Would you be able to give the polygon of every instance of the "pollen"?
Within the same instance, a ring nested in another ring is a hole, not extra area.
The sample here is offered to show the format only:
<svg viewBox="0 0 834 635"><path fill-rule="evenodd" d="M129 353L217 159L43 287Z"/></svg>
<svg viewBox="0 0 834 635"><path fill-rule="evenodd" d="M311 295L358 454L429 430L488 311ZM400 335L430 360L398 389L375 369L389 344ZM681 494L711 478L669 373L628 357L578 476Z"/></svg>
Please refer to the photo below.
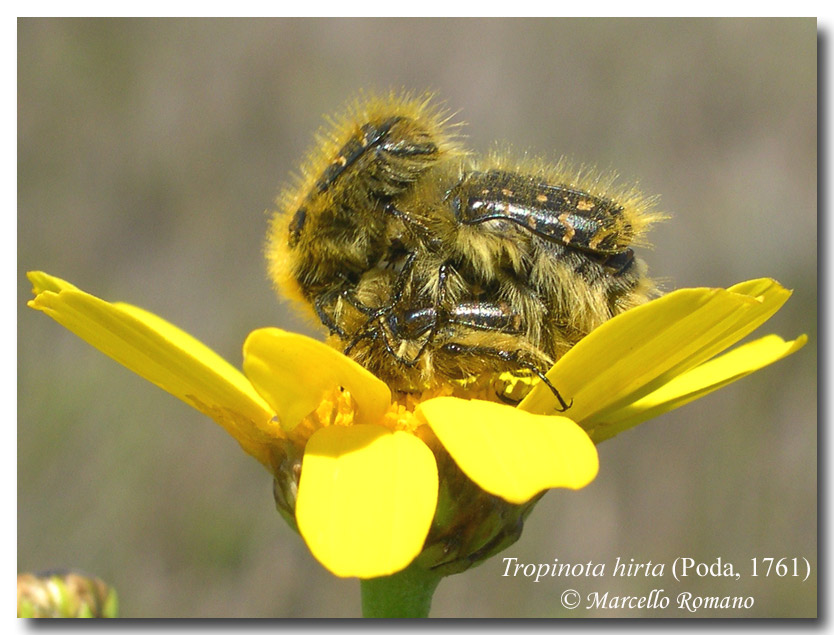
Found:
<svg viewBox="0 0 834 635"><path fill-rule="evenodd" d="M384 416L381 424L391 429L411 432L415 432L424 422L413 414L420 403L429 399L440 396L448 396L454 394L453 388L447 384L440 387L419 393L400 393L392 402L391 406Z"/></svg>
<svg viewBox="0 0 834 635"><path fill-rule="evenodd" d="M384 426L394 430L408 431L413 432L420 424L414 414L416 403L411 399L407 399L405 403L396 401L392 403L390 409L384 416L382 423Z"/></svg>
<svg viewBox="0 0 834 635"><path fill-rule="evenodd" d="M314 432L324 427L333 426L349 426L354 424L357 407L356 402L349 391L342 387L338 387L324 393L318 407L312 412L301 420L299 424L288 433L290 440L299 445L303 446Z"/></svg>

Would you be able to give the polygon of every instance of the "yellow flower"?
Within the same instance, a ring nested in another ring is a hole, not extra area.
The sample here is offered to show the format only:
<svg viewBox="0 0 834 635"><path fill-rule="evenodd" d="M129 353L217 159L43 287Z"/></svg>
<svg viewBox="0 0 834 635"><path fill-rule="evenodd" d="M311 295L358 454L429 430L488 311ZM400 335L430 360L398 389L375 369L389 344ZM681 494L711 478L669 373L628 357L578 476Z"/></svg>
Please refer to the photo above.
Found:
<svg viewBox="0 0 834 635"><path fill-rule="evenodd" d="M244 345L243 374L195 339L164 320L137 307L100 300L59 279L37 272L28 274L37 296L29 303L127 367L214 419L275 476L278 508L296 526L315 557L335 575L371 578L398 572L415 560L446 572L459 571L517 540L523 519L543 491L555 487L582 488L595 478L599 465L594 443L699 397L794 352L806 342L805 335L790 343L770 335L712 360L771 316L791 295L773 280L755 280L724 289L682 289L614 318L579 343L550 370L547 377L573 404L565 415L557 415L558 405L549 389L537 384L517 408L480 399L464 399L472 393L452 389L419 398L392 395L386 385L353 361L316 340L269 327L251 332Z"/></svg>

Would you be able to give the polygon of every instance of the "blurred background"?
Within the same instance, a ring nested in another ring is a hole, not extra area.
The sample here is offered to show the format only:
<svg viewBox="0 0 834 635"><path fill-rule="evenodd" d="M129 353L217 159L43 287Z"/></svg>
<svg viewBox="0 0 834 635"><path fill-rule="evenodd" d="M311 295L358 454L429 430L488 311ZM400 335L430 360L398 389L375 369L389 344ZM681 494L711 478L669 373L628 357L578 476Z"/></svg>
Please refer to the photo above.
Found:
<svg viewBox="0 0 834 635"><path fill-rule="evenodd" d="M562 589L636 596L660 587L668 593L754 596L755 606L747 611L704 611L691 616L804 617L816 615L817 495L817 179L817 33L814 19L620 20L546 19L407 19L137 20L25 19L18 22L18 392L18 570L79 567L116 586L124 617L351 617L360 615L358 582L336 579L320 566L274 510L270 476L212 421L116 364L40 313L24 308L31 291L24 272L41 268L105 299L129 301L179 324L238 366L242 342L250 329L273 325L319 335L277 300L266 277L262 247L271 202L312 142L314 131L360 89L433 89L464 122L470 148L482 152L505 140L518 150L610 168L655 196L672 219L652 231L653 250L642 254L666 288L725 285L769 275L795 291L791 301L758 333L811 337L803 351L732 386L600 445L601 471L595 482L580 492L552 491L533 511L521 540L493 561L442 582L433 604L433 617L684 616L680 611L560 609ZM533 579L504 577L503 556L530 562L606 563L606 578ZM667 567L678 556L735 563L741 580L694 578L676 584ZM750 558L806 557L814 566L810 580L749 577ZM615 558L668 564L663 578L611 578Z"/></svg>

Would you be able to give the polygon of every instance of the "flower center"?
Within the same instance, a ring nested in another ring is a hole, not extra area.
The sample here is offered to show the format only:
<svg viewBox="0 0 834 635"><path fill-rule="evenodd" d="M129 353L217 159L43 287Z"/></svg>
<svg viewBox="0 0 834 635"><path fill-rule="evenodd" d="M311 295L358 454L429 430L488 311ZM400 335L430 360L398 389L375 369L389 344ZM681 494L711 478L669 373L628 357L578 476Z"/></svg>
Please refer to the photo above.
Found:
<svg viewBox="0 0 834 635"><path fill-rule="evenodd" d="M380 420L375 423L393 430L415 433L424 422L413 414L419 404L431 398L446 396L510 403L519 401L531 389L531 382L526 378L505 373L498 376L471 377L463 380L444 383L420 393L395 393L388 409ZM290 440L300 446L304 446L312 434L319 429L328 426L350 426L356 424L357 404L349 390L343 387L337 387L324 392L317 408L303 419L296 427L287 432Z"/></svg>

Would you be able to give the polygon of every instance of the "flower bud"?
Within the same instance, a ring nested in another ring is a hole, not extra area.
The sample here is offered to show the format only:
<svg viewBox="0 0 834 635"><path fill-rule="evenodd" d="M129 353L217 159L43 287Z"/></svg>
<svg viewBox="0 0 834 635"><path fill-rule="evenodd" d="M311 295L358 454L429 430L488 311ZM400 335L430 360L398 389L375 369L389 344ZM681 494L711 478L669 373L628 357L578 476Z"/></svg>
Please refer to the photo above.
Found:
<svg viewBox="0 0 834 635"><path fill-rule="evenodd" d="M38 574L19 574L17 581L17 617L52 618L118 618L118 601L116 592L101 580L97 578L67 571L58 572L54 571Z"/></svg>

